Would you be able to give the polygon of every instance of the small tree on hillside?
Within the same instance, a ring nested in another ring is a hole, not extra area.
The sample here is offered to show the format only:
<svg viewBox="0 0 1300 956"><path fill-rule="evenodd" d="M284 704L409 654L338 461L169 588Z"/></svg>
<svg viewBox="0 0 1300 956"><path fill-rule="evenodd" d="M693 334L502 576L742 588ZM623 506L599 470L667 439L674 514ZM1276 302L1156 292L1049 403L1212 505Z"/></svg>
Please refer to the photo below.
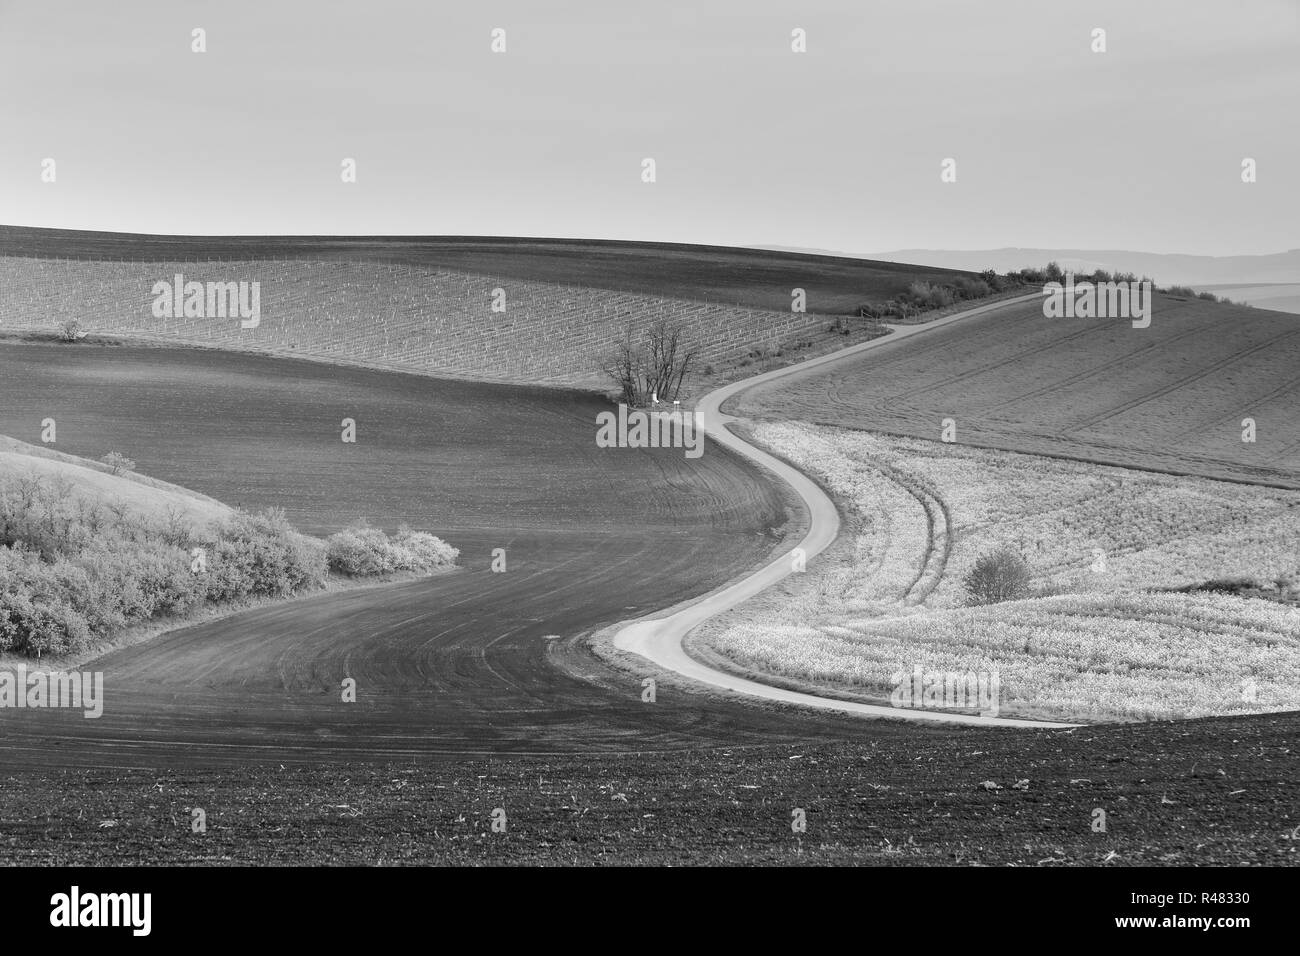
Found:
<svg viewBox="0 0 1300 956"><path fill-rule="evenodd" d="M108 467L113 475L119 475L125 472L133 471L135 467L135 462L117 452L113 451L102 457L101 462Z"/></svg>
<svg viewBox="0 0 1300 956"><path fill-rule="evenodd" d="M85 338L88 334L86 330L82 329L77 321L72 320L63 323L60 327L59 332L59 338L65 342L75 342Z"/></svg>
<svg viewBox="0 0 1300 956"><path fill-rule="evenodd" d="M602 365L602 370L620 388L622 401L630 406L645 405L654 397L670 402L677 397L685 378L696 362L699 350L685 346L682 340L684 330L682 324L660 319L651 324L638 342L630 327L625 338Z"/></svg>
<svg viewBox="0 0 1300 956"><path fill-rule="evenodd" d="M1022 599L1030 596L1031 573L1028 563L1022 555L1008 547L980 556L973 567L963 579L968 603L974 605L985 605L1005 601Z"/></svg>

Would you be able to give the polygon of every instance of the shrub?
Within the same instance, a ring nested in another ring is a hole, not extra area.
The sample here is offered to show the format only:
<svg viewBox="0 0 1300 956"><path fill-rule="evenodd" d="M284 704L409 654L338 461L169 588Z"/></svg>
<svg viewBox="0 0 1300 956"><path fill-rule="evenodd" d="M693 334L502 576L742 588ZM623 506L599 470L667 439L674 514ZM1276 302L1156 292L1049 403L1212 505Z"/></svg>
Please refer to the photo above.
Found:
<svg viewBox="0 0 1300 956"><path fill-rule="evenodd" d="M26 594L6 591L0 593L0 649L17 651L30 655L59 654L73 652L86 648L90 642L90 629L85 619L64 600L38 600Z"/></svg>
<svg viewBox="0 0 1300 956"><path fill-rule="evenodd" d="M188 612L203 601L206 595L206 588L198 576L191 572L187 552L174 547L158 543L152 543L132 550L133 576L138 582L142 597L141 606L146 612L142 620L161 614L182 614Z"/></svg>
<svg viewBox="0 0 1300 956"><path fill-rule="evenodd" d="M119 475L124 472L129 472L135 470L135 462L113 450L101 458L102 463L108 467L113 475Z"/></svg>
<svg viewBox="0 0 1300 956"><path fill-rule="evenodd" d="M1194 590L1214 592L1235 595L1244 594L1262 589L1261 582L1251 576L1243 575L1237 575L1209 580L1199 585L1194 586Z"/></svg>
<svg viewBox="0 0 1300 956"><path fill-rule="evenodd" d="M71 343L78 341L86 337L88 333L82 329L77 321L73 320L64 323L60 326L58 334L60 340Z"/></svg>
<svg viewBox="0 0 1300 956"><path fill-rule="evenodd" d="M431 534L412 531L405 526L401 527L395 537L391 539L380 529L373 528L364 522L357 522L346 529L331 536L327 544L327 560L330 569L350 576L371 576L388 574L397 571L430 571L452 566L460 552Z"/></svg>
<svg viewBox="0 0 1300 956"><path fill-rule="evenodd" d="M903 296L914 305L923 308L940 308L951 304L957 300L958 296L957 290L953 287L921 280L912 282Z"/></svg>
<svg viewBox="0 0 1300 956"><path fill-rule="evenodd" d="M259 596L281 596L324 586L328 570L325 544L295 532L280 509L256 514L237 512L196 538L182 511L151 518L115 502L95 503L75 494L75 486L64 477L0 477L0 648L30 655L77 652L124 627L162 617L183 614L206 602L236 601ZM458 552L435 537L407 530L393 543L377 530L367 539L383 570L438 567L454 562ZM190 549L197 544L207 551L207 573L192 573Z"/></svg>
<svg viewBox="0 0 1300 956"><path fill-rule="evenodd" d="M1031 575L1029 565L1022 555L1008 547L979 556L973 568L962 578L969 605L985 605L1005 601L1022 599L1030 596Z"/></svg>
<svg viewBox="0 0 1300 956"><path fill-rule="evenodd" d="M982 298L990 295L993 290L992 286L982 279L971 279L963 277L956 279L955 286L960 296L967 299Z"/></svg>
<svg viewBox="0 0 1300 956"><path fill-rule="evenodd" d="M400 528L397 537L398 542L415 556L415 569L430 570L454 565L459 555L459 550L433 535L425 532L416 532L406 528Z"/></svg>
<svg viewBox="0 0 1300 956"><path fill-rule="evenodd" d="M61 554L73 554L81 550L90 540L90 533L83 523L72 493L72 483L61 475L44 481L31 476L11 480L0 486L0 545L9 546L21 543L51 560Z"/></svg>
<svg viewBox="0 0 1300 956"><path fill-rule="evenodd" d="M329 537L327 544L327 561L330 569L351 576L365 576L380 575L393 570L392 558L389 552L387 539L383 532L362 523L358 523Z"/></svg>
<svg viewBox="0 0 1300 956"><path fill-rule="evenodd" d="M209 574L208 589L209 599L223 600L248 596L280 596L323 585L326 571L323 549L311 545L291 528L281 509L270 509L260 514L237 513L219 525L215 541L210 542L208 561Z"/></svg>

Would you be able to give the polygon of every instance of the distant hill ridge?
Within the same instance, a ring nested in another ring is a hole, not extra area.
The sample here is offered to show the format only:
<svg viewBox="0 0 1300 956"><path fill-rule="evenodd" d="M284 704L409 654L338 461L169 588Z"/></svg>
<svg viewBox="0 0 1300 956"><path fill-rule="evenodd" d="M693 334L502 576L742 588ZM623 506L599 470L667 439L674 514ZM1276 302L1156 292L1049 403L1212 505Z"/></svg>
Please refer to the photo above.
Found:
<svg viewBox="0 0 1300 956"><path fill-rule="evenodd" d="M604 240L491 237L386 236L168 236L70 230L0 225L0 256L148 262L200 261L209 258L244 260L277 259L390 263L479 275L644 294L777 311L790 311L793 289L804 289L809 313L821 315L856 315L863 302L889 300L915 281L950 282L963 273L940 268L880 262L859 258L716 246Z"/></svg>
<svg viewBox="0 0 1300 956"><path fill-rule="evenodd" d="M985 251L962 251L907 249L878 254L878 258L912 264L977 272L990 268L1000 272L1042 265L1055 260L1063 269L1090 273L1099 268L1150 276L1161 286L1215 284L1300 283L1300 248L1273 254L1223 257L1110 250L1019 248L1002 248Z"/></svg>

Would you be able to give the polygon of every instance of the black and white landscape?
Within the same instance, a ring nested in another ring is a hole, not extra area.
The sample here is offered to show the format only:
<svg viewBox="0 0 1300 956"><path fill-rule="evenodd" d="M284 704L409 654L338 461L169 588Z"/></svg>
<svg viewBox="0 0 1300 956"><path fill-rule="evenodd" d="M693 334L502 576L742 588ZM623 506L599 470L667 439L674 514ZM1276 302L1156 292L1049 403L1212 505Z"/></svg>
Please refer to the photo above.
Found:
<svg viewBox="0 0 1300 956"><path fill-rule="evenodd" d="M1300 256L1297 252L1297 9L1291 2L1214 3L729 3L628 8L592 3L430 6L392 1L356 10L309 4L0 6L0 63L10 82L38 78L0 106L0 862L16 867L415 865L1230 867L1296 864L1300 673ZM104 904L53 899L52 927L108 921Z"/></svg>

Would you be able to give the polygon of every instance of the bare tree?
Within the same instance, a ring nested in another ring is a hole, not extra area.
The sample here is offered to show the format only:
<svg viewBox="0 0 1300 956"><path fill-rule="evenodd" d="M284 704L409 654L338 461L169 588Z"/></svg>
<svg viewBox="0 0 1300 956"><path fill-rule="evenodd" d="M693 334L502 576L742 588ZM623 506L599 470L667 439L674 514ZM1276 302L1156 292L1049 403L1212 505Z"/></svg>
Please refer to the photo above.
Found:
<svg viewBox="0 0 1300 956"><path fill-rule="evenodd" d="M614 353L607 358L602 367L602 371L614 381L621 391L621 402L630 405L640 404L639 394L640 382L639 370L640 362L639 350L633 345L632 332L629 327L625 339L616 346Z"/></svg>
<svg viewBox="0 0 1300 956"><path fill-rule="evenodd" d="M646 404L653 397L668 401L674 400L680 392L684 380L698 360L698 350L684 345L682 324L660 318L648 326L638 344L630 326L624 339L602 365L602 369L621 390L623 403L634 406Z"/></svg>

